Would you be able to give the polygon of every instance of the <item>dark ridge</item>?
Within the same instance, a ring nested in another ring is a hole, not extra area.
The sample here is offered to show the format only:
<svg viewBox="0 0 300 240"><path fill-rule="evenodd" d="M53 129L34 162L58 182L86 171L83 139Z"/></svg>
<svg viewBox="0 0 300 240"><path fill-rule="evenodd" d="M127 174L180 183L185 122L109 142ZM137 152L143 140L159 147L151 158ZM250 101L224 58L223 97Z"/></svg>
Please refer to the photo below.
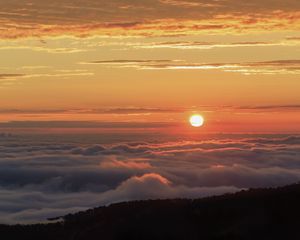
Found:
<svg viewBox="0 0 300 240"><path fill-rule="evenodd" d="M28 225L0 225L1 239L13 240L17 239L36 240L90 240L99 239L110 240L114 239L147 240L192 240L196 239L209 240L235 240L239 239L254 240L300 239L300 184L294 184L284 187L261 189L252 189L232 194L193 200L185 199L136 201L113 204L107 207L100 207L77 213L64 216L64 221L55 223Z"/></svg>

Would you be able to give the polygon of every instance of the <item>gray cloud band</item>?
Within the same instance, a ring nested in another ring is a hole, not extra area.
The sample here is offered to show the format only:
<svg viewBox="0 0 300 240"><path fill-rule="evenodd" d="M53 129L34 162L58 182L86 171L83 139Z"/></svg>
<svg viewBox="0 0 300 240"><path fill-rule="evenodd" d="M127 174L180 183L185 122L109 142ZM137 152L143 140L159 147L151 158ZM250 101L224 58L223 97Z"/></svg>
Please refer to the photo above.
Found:
<svg viewBox="0 0 300 240"><path fill-rule="evenodd" d="M277 186L295 182L300 180L300 136L285 137L241 138L218 138L200 141L150 142L131 142L120 144L83 144L66 142L62 144L41 141L38 137L33 141L27 142L21 137L2 134L0 138L0 222L10 223L39 221L51 217L100 205L115 202L139 199L187 197L193 198L228 192L232 192L251 187L262 187Z"/></svg>

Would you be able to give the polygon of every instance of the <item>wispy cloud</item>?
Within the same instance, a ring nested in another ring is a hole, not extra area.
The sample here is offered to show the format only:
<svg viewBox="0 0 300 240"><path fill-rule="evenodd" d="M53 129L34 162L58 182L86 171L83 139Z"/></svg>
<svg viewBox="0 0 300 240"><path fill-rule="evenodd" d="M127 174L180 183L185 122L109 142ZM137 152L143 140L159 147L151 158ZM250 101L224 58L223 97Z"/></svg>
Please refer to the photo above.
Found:
<svg viewBox="0 0 300 240"><path fill-rule="evenodd" d="M286 40L295 41L300 41L300 37L287 37Z"/></svg>
<svg viewBox="0 0 300 240"><path fill-rule="evenodd" d="M183 112L188 110L184 108L167 108L169 107L162 108L156 107L158 108L152 107L153 108L147 107L115 107L113 108L92 108L58 109L0 109L0 114L52 114L56 113L63 114L117 114L121 115L128 114L141 114L162 113L178 113Z"/></svg>
<svg viewBox="0 0 300 240"><path fill-rule="evenodd" d="M184 42L185 41L163 42L152 43L146 44L142 44L134 46L134 48L154 49L159 48L157 49L163 48L180 49L185 50L192 49L206 50L218 48L231 48L252 47L258 47L279 46L293 46L300 45L300 41L297 41L297 39L292 40L294 41L289 40L289 41L267 42L250 42L252 41L244 42L232 42L228 43L206 42L196 42L198 41L192 42L188 41Z"/></svg>
<svg viewBox="0 0 300 240"><path fill-rule="evenodd" d="M102 60L96 61L84 62L81 64L95 64L112 65L129 65L146 64L150 64L165 63L172 62L176 60L163 60L159 59L155 60L125 60L119 59L121 60Z"/></svg>
<svg viewBox="0 0 300 240"><path fill-rule="evenodd" d="M45 78L49 77L54 78L66 78L80 76L90 76L94 75L94 73L83 70L77 69L79 70L67 70L69 69L63 70L46 71L38 73L32 72L42 69L46 69L49 67L43 66L25 66L20 68L23 70L31 71L27 73L9 74L0 74L0 85L13 85L14 83L23 79L28 79L45 77Z"/></svg>
<svg viewBox="0 0 300 240"><path fill-rule="evenodd" d="M208 8L221 6L222 5L218 4L218 1L214 1L214 0L209 3L210 2L205 1L201 2L197 1L183 0L160 0L160 2L164 4L176 6L183 7L191 8L195 7L199 7L204 8L208 7Z"/></svg>
<svg viewBox="0 0 300 240"><path fill-rule="evenodd" d="M71 3L67 0L49 2L34 0L29 4L25 4L14 1L3 0L0 4L1 9L0 16L1 38L14 38L46 36L73 35L80 37L91 35L119 35L126 36L140 35L144 36L182 34L197 34L201 32L211 32L220 33L229 32L233 33L282 30L297 30L300 19L299 11L300 5L298 1L288 0L283 3L279 1L267 0L261 1L257 0L251 1L251 4L245 4L238 0L216 1L165 0L149 0L136 2L132 4L119 0L110 2L90 0L82 2Z"/></svg>
<svg viewBox="0 0 300 240"><path fill-rule="evenodd" d="M89 50L87 49L72 48L62 47L55 47L39 46L22 46L14 44L9 44L11 45L1 46L0 45L0 50L28 50L45 52L55 54L75 53L84 52Z"/></svg>
<svg viewBox="0 0 300 240"><path fill-rule="evenodd" d="M95 61L87 62L87 64L99 64L106 65L111 67L126 68L134 68L144 70L221 70L227 72L233 72L240 73L245 75L258 74L300 74L300 60L280 60L268 61L256 62L234 63L188 63L182 60L111 60L107 61Z"/></svg>
<svg viewBox="0 0 300 240"><path fill-rule="evenodd" d="M300 111L300 104L288 104L286 105L255 105L233 106L216 106L202 105L190 107L171 107L167 108L153 107L120 107L98 108L71 108L67 109L61 108L54 109L56 108L49 109L45 108L41 109L36 108L32 109L24 109L26 108L19 109L14 109L4 108L0 109L0 114L10 114L33 115L49 115L53 114L70 115L94 115L105 115L109 114L116 115L147 115L151 114L182 113L198 111L205 112L226 112L230 111L235 112L238 110L249 112L254 112L285 111Z"/></svg>
<svg viewBox="0 0 300 240"><path fill-rule="evenodd" d="M4 80L13 79L20 77L23 77L27 75L24 74L10 74L6 73L8 74L3 73L1 74L0 72L0 80Z"/></svg>
<svg viewBox="0 0 300 240"><path fill-rule="evenodd" d="M289 105L257 105L249 106L238 106L234 107L235 109L250 110L259 110L263 111L274 110L276 111L281 110L293 110L300 111L300 104L291 104Z"/></svg>
<svg viewBox="0 0 300 240"><path fill-rule="evenodd" d="M0 128L57 128L126 128L130 129L143 128L162 128L176 126L178 125L178 123L162 122L105 122L85 121L12 121L8 122L0 122Z"/></svg>

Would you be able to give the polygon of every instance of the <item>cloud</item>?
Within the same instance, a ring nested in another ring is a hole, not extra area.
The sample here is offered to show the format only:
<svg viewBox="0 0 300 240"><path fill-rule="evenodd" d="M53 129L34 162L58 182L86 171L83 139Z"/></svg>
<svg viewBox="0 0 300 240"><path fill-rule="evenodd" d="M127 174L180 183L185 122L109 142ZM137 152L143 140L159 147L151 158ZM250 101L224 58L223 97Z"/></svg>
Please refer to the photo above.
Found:
<svg viewBox="0 0 300 240"><path fill-rule="evenodd" d="M66 77L83 76L90 76L95 74L91 72L86 72L85 70L79 71L71 70L68 70L60 72L46 73L39 73L27 74L19 77L22 78L32 78L49 77L53 77L62 78Z"/></svg>
<svg viewBox="0 0 300 240"><path fill-rule="evenodd" d="M202 196L204 197L212 194L217 195L225 193L238 191L240 189L233 187L214 187L210 188L206 187L193 188L189 188L182 186L176 188L176 187L171 186L169 181L161 175L153 173L149 173L139 176L134 176L125 181L115 189L105 192L101 195L90 192L72 193L67 195L65 194L58 194L52 195L39 192L24 192L22 191L18 192L7 190L0 190L0 197L2 201L0 204L0 214L1 212L0 222L10 224L18 222L27 223L34 223L38 220L46 222L47 218L62 216L67 214L85 210L90 206L95 206L98 204L104 205L116 202L144 199L171 198L177 198L183 195L190 197L190 198ZM77 206L75 207L70 207L70 205ZM14 210L19 209L19 211Z"/></svg>
<svg viewBox="0 0 300 240"><path fill-rule="evenodd" d="M288 37L280 40L256 41L209 41L195 41L187 40L173 41L171 37L169 41L162 41L157 40L149 42L135 41L123 41L126 39L122 39L122 42L118 41L102 41L95 43L91 43L87 46L92 47L107 47L112 46L116 49L122 50L149 49L167 49L190 50L208 50L222 48L233 48L266 47L272 47L276 46L280 47L289 46L298 46L300 43L299 38L295 37ZM120 63L124 62L127 60L121 60ZM135 60L136 63L142 60ZM105 61L108 63L113 63L109 61Z"/></svg>
<svg viewBox="0 0 300 240"><path fill-rule="evenodd" d="M92 207L115 202L142 199L169 198L180 198L185 197L194 198L236 191L253 187L265 187L278 186L300 181L300 164L299 160L300 146L300 135L287 136L277 135L262 136L250 135L211 136L198 141L186 141L167 138L149 142L146 134L142 141L128 142L121 143L117 140L111 141L106 136L103 144L95 143L100 140L91 137L88 141L74 135L70 141L66 136L45 140L42 136L36 135L32 137L0 134L0 222L11 223L21 222L26 223L39 221Z"/></svg>
<svg viewBox="0 0 300 240"><path fill-rule="evenodd" d="M277 111L292 110L296 111L300 110L300 105L298 104L291 104L289 105L263 105L243 106L236 106L235 109L248 110L268 111Z"/></svg>
<svg viewBox="0 0 300 240"><path fill-rule="evenodd" d="M119 187L114 190L106 192L103 198L107 198L111 200L114 199L113 202L119 201L121 198L123 202L124 201L144 199L171 198L176 198L180 197L184 195L190 198L195 198L195 196L205 196L213 194L215 195L219 195L226 192L234 192L240 189L233 187L215 187L211 188L199 187L189 188L182 186L174 187L170 181L166 178L158 174L154 173L148 173L141 176L134 176L127 180L122 183Z"/></svg>
<svg viewBox="0 0 300 240"><path fill-rule="evenodd" d="M106 65L110 67L123 68L134 68L142 70L219 70L227 72L239 73L244 75L261 74L300 74L300 60L296 59L289 59L285 60L280 60L266 61L256 62L234 63L189 63L182 60L120 60L98 61L87 62L93 64L99 64Z"/></svg>
<svg viewBox="0 0 300 240"><path fill-rule="evenodd" d="M4 45L0 46L0 50L29 50L36 51L41 52L39 51L55 54L76 53L88 51L88 50L81 49L77 48L69 48L63 47L57 48L59 47L55 47L39 46L20 46L20 45L19 41L16 45L16 43L9 42L11 43L6 43L5 47Z"/></svg>
<svg viewBox="0 0 300 240"><path fill-rule="evenodd" d="M149 63L155 63L168 62L172 62L172 60L106 60L104 61L95 61L87 62L87 64L118 64L132 64Z"/></svg>
<svg viewBox="0 0 300 240"><path fill-rule="evenodd" d="M197 63L180 64L180 63L175 64L171 64L143 65L139 66L140 69L159 69L176 70L180 70L184 69L189 70L209 70L216 69L222 70L228 72L235 72L245 74L300 74L300 60L276 60L272 61L257 62L239 63Z"/></svg>
<svg viewBox="0 0 300 240"><path fill-rule="evenodd" d="M300 37L287 37L286 40L294 41L298 41L296 42L300 41Z"/></svg>
<svg viewBox="0 0 300 240"><path fill-rule="evenodd" d="M14 79L19 77L23 77L27 75L23 74L0 74L0 80L5 80Z"/></svg>
<svg viewBox="0 0 300 240"><path fill-rule="evenodd" d="M219 1L211 1L211 3L200 2L196 1L192 1L174 0L160 0L160 2L164 4L176 6L183 7L191 8L194 7L216 7L220 6L217 2Z"/></svg>
<svg viewBox="0 0 300 240"><path fill-rule="evenodd" d="M289 41L293 39L287 39L285 41L271 42L261 42L255 41L239 42L219 43L215 42L183 41L158 42L145 44L139 44L133 45L134 48L155 49L168 48L175 49L190 50L188 49L195 50L193 49L204 50L208 50L218 48L229 48L252 47L257 47L280 46L294 46L299 44L299 43L296 38L291 41Z"/></svg>
<svg viewBox="0 0 300 240"><path fill-rule="evenodd" d="M137 169L147 169L151 168L151 166L148 162L134 161L129 161L125 162L112 159L108 160L110 161L103 162L99 165L103 168L120 168Z"/></svg>
<svg viewBox="0 0 300 240"><path fill-rule="evenodd" d="M299 22L299 2L295 0L288 0L284 2L277 0L252 1L247 4L237 0L219 1L162 0L130 1L109 1L81 0L74 3L68 0L47 2L46 0L33 0L25 4L17 1L2 0L0 4L1 9L0 24L1 29L0 38L14 38L69 35L81 37L95 35L120 36L153 36L187 34L197 34L205 32L224 33L233 33L282 30L297 31Z"/></svg>
<svg viewBox="0 0 300 240"><path fill-rule="evenodd" d="M145 115L163 113L179 113L192 112L196 110L215 112L215 111L222 112L234 111L239 110L245 112L249 112L253 113L257 112L276 111L296 111L300 110L300 104L288 104L286 105L259 105L225 106L201 105L188 108L160 107L123 107L101 108L88 108L66 109L61 108L55 109L0 109L0 114L32 115L50 115L54 114L69 115L80 115L91 114L100 115L104 114L121 115ZM7 126L13 124L18 124L15 122L11 122L3 124ZM30 122L32 127L35 123L40 124L37 120L33 122ZM50 125L50 122L42 122L46 125ZM26 123L22 122L22 121L17 123L21 125ZM95 123L94 124L95 127L102 126ZM88 122L82 122L83 127ZM71 125L77 122L72 121ZM53 124L58 124L55 120ZM62 126L64 122L60 122ZM80 124L79 122L76 123Z"/></svg>
<svg viewBox="0 0 300 240"><path fill-rule="evenodd" d="M0 122L0 128L132 128L159 128L175 126L177 125L176 123L166 122L107 122L85 121L10 121L8 122ZM56 112L54 109L54 113Z"/></svg>
<svg viewBox="0 0 300 240"><path fill-rule="evenodd" d="M155 60L123 60L119 59L121 60L103 60L86 62L82 62L79 64L95 64L107 66L112 67L120 67L118 68L129 67L138 68L141 66L148 66L163 64L172 64L173 62L177 62L180 60L159 60L161 59Z"/></svg>
<svg viewBox="0 0 300 240"><path fill-rule="evenodd" d="M0 74L0 86L5 85L10 85L14 84L14 82L30 78L49 78L47 77L56 78L67 78L81 76L90 76L94 75L94 73L79 69L77 70L58 70L49 72L37 73L33 73L30 71L30 73L10 74ZM28 69L26 70L33 70L31 69L26 68ZM33 69L35 70L39 69L37 68L38 69Z"/></svg>
<svg viewBox="0 0 300 240"><path fill-rule="evenodd" d="M178 113L183 112L188 110L184 108L171 108L165 107L167 108L152 107L146 108L148 107L113 107L111 108L89 108L67 109L0 109L0 114L53 114L57 113L64 114L119 114L121 115L126 114L124 115L131 114L139 114L162 113Z"/></svg>

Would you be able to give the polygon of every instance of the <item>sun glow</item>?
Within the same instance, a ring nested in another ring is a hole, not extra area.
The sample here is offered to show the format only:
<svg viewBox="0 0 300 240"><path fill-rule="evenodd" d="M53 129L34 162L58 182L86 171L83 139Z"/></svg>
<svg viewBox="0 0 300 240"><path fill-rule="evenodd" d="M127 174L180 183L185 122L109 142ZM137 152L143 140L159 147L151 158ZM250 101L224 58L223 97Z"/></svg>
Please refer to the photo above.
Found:
<svg viewBox="0 0 300 240"><path fill-rule="evenodd" d="M189 120L190 124L194 127L199 127L203 125L204 123L204 119L201 115L197 114L193 115L192 115Z"/></svg>

